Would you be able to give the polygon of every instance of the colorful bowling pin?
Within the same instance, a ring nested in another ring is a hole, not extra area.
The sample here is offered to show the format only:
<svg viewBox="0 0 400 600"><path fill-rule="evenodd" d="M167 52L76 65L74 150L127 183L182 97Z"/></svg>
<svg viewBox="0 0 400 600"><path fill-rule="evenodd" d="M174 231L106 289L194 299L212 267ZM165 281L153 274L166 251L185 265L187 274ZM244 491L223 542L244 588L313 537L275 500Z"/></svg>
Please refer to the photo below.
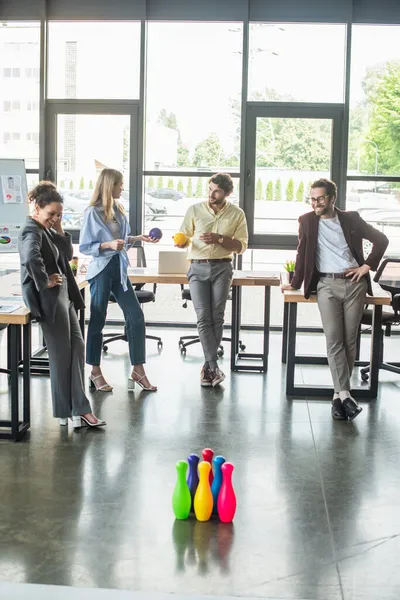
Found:
<svg viewBox="0 0 400 600"><path fill-rule="evenodd" d="M190 512L191 502L191 496L186 480L187 462L182 460L181 460L176 463L177 476L177 480L173 494L172 501L173 512L174 512L176 518L183 520L188 518Z"/></svg>
<svg viewBox="0 0 400 600"><path fill-rule="evenodd" d="M213 450L209 448L205 448L202 452L202 456L204 461L210 463L211 466L212 464L212 459L214 455L214 451ZM212 468L211 468L209 476L209 479L210 487L213 481L213 473Z"/></svg>
<svg viewBox="0 0 400 600"><path fill-rule="evenodd" d="M236 498L232 483L232 474L234 467L232 463L226 462L221 466L222 478L222 483L219 494L217 504L219 517L222 522L229 523L233 520L236 509Z"/></svg>
<svg viewBox="0 0 400 600"><path fill-rule="evenodd" d="M191 454L188 458L189 469L187 481L187 484L189 488L191 496L191 512L195 511L194 510L194 498L197 488L199 482L198 471L199 456L195 454Z"/></svg>
<svg viewBox="0 0 400 600"><path fill-rule="evenodd" d="M199 485L198 485L194 500L194 509L196 517L199 521L208 521L211 515L213 506L213 498L209 482L209 473L211 469L210 463L206 462L201 462L198 467L199 475Z"/></svg>
<svg viewBox="0 0 400 600"><path fill-rule="evenodd" d="M213 513L217 515L217 504L219 492L222 484L222 477L221 468L222 464L226 462L225 458L222 456L215 456L213 459L214 473L214 477L213 481L211 485L211 490L213 497Z"/></svg>

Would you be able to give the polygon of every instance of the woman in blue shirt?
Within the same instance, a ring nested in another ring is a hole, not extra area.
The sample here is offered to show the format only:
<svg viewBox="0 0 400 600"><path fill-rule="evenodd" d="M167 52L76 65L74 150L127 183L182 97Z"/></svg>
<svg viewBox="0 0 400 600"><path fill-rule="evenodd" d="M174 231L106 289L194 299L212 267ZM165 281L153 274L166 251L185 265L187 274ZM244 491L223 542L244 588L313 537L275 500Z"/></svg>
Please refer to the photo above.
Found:
<svg viewBox="0 0 400 600"><path fill-rule="evenodd" d="M119 171L112 169L103 169L98 178L89 207L85 210L83 223L80 234L80 252L93 257L88 268L87 278L90 284L91 300L91 311L87 335L86 362L92 366L90 382L98 391L108 392L114 389L104 379L100 366L103 332L109 299L112 293L124 313L132 371L128 384L128 389L134 389L135 381L145 391L156 391L157 387L150 384L144 369L145 357L145 325L143 313L127 274L129 262L126 249L136 241L154 242L158 241L144 235L136 236L129 236L129 223L122 204L119 199L123 190L123 176Z"/></svg>

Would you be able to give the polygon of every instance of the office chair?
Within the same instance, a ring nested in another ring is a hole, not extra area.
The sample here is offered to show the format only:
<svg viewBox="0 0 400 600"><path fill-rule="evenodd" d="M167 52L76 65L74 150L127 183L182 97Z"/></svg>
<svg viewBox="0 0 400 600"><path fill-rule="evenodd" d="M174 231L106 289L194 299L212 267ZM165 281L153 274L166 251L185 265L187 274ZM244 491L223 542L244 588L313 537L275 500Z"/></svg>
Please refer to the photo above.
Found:
<svg viewBox="0 0 400 600"><path fill-rule="evenodd" d="M400 325L400 259L392 258L385 258L382 262L378 270L375 275L374 279L384 290L389 292L392 296L391 306L393 312L383 312L382 317L382 326L380 344L379 369L381 369L400 374L400 362L392 363L388 363L384 362L384 337L390 337L391 333L392 325ZM363 315L360 325L365 325L372 326L372 310L365 309ZM362 381L368 381L369 376L370 366L366 366L360 370Z"/></svg>
<svg viewBox="0 0 400 600"><path fill-rule="evenodd" d="M186 348L191 345L198 343L200 343L200 339L198 335L190 335L186 336L181 336L179 339L178 344L182 355L186 355ZM187 308L187 300L191 301L190 287L185 287L181 283L181 296L184 301L183 308ZM224 355L224 349L222 345L220 345L216 355L220 358ZM246 346L239 340L239 346L241 351L245 350ZM223 337L221 341L231 342L231 338ZM232 299L231 292L228 297L228 300Z"/></svg>
<svg viewBox="0 0 400 600"><path fill-rule="evenodd" d="M144 249L140 244L140 242L135 242L134 246L128 251L128 256L130 260L131 266L138 268L145 267L147 266ZM141 289L146 285L144 283L140 284L136 284L133 289L141 306L146 303L155 301L156 289L157 285L153 284L153 291ZM111 333L107 333L103 335L103 351L107 352L109 343L119 340L127 341L126 328L125 326L123 334ZM161 337L146 334L146 339L157 341L157 346L158 350L162 350L163 344ZM111 294L110 301L115 303L115 300Z"/></svg>

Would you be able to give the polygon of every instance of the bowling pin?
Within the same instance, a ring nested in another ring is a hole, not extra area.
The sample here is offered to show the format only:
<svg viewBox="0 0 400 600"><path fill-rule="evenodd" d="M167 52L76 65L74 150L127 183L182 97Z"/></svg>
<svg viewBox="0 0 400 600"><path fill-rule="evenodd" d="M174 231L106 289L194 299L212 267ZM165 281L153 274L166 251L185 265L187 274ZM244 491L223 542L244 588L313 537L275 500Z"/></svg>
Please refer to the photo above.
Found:
<svg viewBox="0 0 400 600"><path fill-rule="evenodd" d="M211 467L210 463L206 462L201 462L198 467L199 475L199 485L198 485L194 500L194 509L196 517L199 521L208 521L211 515L213 506L213 498L210 487L209 480L209 474Z"/></svg>
<svg viewBox="0 0 400 600"><path fill-rule="evenodd" d="M234 467L232 463L226 462L221 466L222 478L222 483L217 501L218 513L220 520L225 523L230 523L234 517L236 509L236 498L232 483L232 474Z"/></svg>
<svg viewBox="0 0 400 600"><path fill-rule="evenodd" d="M215 456L213 459L214 473L214 477L213 481L211 485L211 490L213 497L213 514L217 514L217 504L219 492L221 487L222 481L221 465L226 462L225 458L222 456Z"/></svg>
<svg viewBox="0 0 400 600"><path fill-rule="evenodd" d="M210 463L211 466L212 464L212 459L214 455L214 451L213 450L209 448L205 448L202 452L202 456L204 461ZM213 473L212 468L211 468L209 476L209 479L210 487L213 481Z"/></svg>
<svg viewBox="0 0 400 600"><path fill-rule="evenodd" d="M187 481L187 484L189 488L191 496L191 512L195 511L194 510L194 498L197 488L199 482L198 471L199 456L195 454L192 454L188 457L189 469Z"/></svg>
<svg viewBox="0 0 400 600"><path fill-rule="evenodd" d="M187 462L182 460L181 460L176 463L177 476L177 480L173 494L172 501L173 512L174 512L176 518L183 520L188 518L190 512L191 502L191 496L186 480Z"/></svg>

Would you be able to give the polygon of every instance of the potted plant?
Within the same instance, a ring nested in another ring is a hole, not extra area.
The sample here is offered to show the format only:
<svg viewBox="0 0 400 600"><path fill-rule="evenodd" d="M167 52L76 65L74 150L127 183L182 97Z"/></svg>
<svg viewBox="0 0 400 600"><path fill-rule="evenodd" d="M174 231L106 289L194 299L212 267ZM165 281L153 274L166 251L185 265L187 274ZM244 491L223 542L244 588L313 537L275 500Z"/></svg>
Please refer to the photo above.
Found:
<svg viewBox="0 0 400 600"><path fill-rule="evenodd" d="M285 263L284 267L288 274L288 283L291 284L294 275L295 267L295 261L293 260L287 260Z"/></svg>
<svg viewBox="0 0 400 600"><path fill-rule="evenodd" d="M76 278L77 275L78 269L78 257L76 257L74 256L70 262L70 266L73 274Z"/></svg>

